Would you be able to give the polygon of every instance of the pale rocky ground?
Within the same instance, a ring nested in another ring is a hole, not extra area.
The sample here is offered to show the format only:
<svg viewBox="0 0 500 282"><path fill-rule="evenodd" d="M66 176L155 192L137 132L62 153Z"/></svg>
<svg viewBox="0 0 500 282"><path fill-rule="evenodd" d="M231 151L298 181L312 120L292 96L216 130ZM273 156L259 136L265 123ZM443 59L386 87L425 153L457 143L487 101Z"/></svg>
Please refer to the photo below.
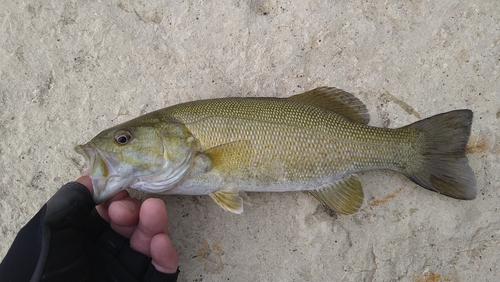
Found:
<svg viewBox="0 0 500 282"><path fill-rule="evenodd" d="M73 145L85 142L102 130L147 112L181 102L206 98L236 96L271 96L284 97L320 86L335 86L353 93L367 104L373 126L398 127L435 114L455 109L470 108L475 114L469 150L470 163L477 176L478 196L474 201L459 201L426 191L397 173L382 171L361 173L366 201L357 214L346 216L330 215L311 197L302 193L249 194L253 205L245 207L244 215L234 215L222 210L207 196L162 197L168 205L170 234L180 253L181 281L498 281L500 277L500 219L499 215L500 123L500 1L314 1L61 1L22 0L5 2L0 6L0 237L0 258L4 256L18 231L61 185L78 177L86 168L83 158L73 151Z"/></svg>

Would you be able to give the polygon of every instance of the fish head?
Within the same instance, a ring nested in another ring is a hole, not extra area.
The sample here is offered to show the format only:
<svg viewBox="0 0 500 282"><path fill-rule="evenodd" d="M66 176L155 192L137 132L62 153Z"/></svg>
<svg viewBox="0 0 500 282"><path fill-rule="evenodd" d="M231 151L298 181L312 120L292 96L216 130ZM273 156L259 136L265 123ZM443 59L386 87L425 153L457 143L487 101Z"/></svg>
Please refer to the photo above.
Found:
<svg viewBox="0 0 500 282"><path fill-rule="evenodd" d="M94 192L93 196L96 203L100 203L105 201L126 188L130 188L145 192L160 193L173 188L187 173L192 165L195 154L198 148L199 144L184 125L178 122L146 123L132 121L104 130L87 143L75 147L75 151L83 156L90 170L90 177L92 181Z"/></svg>

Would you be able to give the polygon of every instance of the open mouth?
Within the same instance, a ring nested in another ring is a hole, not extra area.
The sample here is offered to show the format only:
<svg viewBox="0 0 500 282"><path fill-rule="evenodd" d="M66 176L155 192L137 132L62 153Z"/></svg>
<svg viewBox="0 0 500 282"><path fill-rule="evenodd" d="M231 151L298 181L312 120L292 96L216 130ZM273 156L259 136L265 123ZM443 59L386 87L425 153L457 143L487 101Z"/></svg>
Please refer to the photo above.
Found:
<svg viewBox="0 0 500 282"><path fill-rule="evenodd" d="M111 160L103 152L96 148L87 144L79 145L74 148L75 151L83 156L90 170L90 177L92 181L94 193L93 194L94 201L98 203L102 202L111 197L114 195L107 195L110 193L106 189L108 182L111 177L115 176L112 171L113 167Z"/></svg>
<svg viewBox="0 0 500 282"><path fill-rule="evenodd" d="M84 157L86 162L89 167L90 171L90 176L93 177L103 178L107 177L109 173L107 164L102 154L100 154L99 150L87 144L83 145L79 145L74 148L76 152L80 154Z"/></svg>

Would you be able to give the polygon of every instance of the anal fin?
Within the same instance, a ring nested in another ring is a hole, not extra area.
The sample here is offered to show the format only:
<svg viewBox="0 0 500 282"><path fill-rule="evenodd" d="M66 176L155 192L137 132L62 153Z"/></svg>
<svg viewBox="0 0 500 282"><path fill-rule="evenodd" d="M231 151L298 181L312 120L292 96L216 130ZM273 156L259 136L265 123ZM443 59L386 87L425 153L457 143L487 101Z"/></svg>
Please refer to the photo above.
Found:
<svg viewBox="0 0 500 282"><path fill-rule="evenodd" d="M360 180L357 175L352 175L347 178L330 186L321 189L306 191L320 201L324 205L341 214L351 214L357 212L362 205L364 196Z"/></svg>
<svg viewBox="0 0 500 282"><path fill-rule="evenodd" d="M226 210L236 214L239 214L243 213L243 203L251 204L247 196L244 192L233 189L224 189L226 190L221 190L211 193L210 192L210 197L221 207Z"/></svg>

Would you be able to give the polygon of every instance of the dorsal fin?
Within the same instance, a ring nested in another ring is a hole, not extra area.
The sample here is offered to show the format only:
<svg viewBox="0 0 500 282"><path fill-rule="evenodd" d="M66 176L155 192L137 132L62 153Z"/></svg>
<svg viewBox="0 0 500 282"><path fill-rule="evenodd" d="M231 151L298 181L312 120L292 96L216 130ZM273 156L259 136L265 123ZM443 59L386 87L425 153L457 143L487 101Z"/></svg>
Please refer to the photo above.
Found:
<svg viewBox="0 0 500 282"><path fill-rule="evenodd" d="M330 110L344 117L350 121L358 123L367 124L370 118L366 106L357 98L353 95L340 89L332 87L320 87L309 91L289 97L289 99L301 101Z"/></svg>

